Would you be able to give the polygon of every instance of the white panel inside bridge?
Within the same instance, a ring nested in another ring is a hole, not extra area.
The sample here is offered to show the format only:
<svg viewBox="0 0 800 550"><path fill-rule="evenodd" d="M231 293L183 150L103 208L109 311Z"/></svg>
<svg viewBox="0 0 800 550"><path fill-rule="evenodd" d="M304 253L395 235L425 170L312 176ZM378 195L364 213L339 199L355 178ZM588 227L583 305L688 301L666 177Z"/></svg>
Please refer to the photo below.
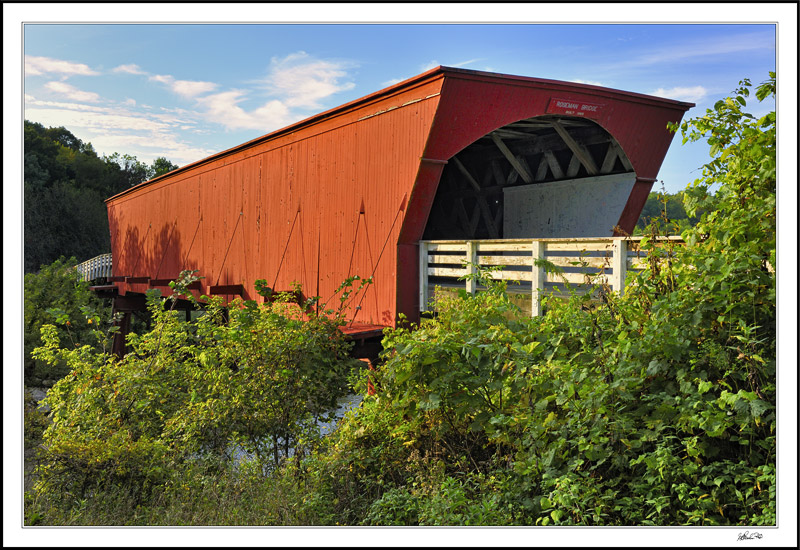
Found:
<svg viewBox="0 0 800 550"><path fill-rule="evenodd" d="M635 181L635 173L624 173L578 179L520 186L504 189L504 217L503 238L599 237L611 235L629 197Z"/></svg>

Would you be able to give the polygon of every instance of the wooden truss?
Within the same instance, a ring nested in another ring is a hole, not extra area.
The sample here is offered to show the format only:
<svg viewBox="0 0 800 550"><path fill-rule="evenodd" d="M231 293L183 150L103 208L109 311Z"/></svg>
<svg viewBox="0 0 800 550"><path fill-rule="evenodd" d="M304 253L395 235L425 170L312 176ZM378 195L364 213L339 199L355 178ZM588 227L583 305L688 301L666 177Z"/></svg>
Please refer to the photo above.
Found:
<svg viewBox="0 0 800 550"><path fill-rule="evenodd" d="M599 126L590 121L553 117L538 117L517 122L494 131L450 159L449 165L443 173L441 191L432 213L452 228L457 228L461 237L472 239L481 236L494 239L502 237L503 189L510 186L530 184L633 171L633 167L615 139Z"/></svg>

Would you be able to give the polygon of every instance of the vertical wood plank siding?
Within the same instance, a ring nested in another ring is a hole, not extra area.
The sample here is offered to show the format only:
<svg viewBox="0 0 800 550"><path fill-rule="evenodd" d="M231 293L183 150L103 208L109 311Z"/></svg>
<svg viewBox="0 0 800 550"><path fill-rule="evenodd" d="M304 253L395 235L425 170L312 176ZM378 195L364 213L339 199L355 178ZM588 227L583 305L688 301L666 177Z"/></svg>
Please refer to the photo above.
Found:
<svg viewBox="0 0 800 550"><path fill-rule="evenodd" d="M265 279L275 290L289 290L295 281L300 283L306 296L319 295L330 307L340 304L333 291L349 276L374 277L374 283L350 300L348 309L354 322L393 325L396 315L397 243L405 212L399 209L411 192L436 108L441 77L275 138L143 186L140 190L109 199L108 208L115 259L115 274L160 279L175 278L182 269L198 269L203 277L200 293L208 293L210 285L244 285L244 298L262 300L255 291L254 280ZM146 292L149 283L118 283L121 292ZM225 294L226 301L237 297Z"/></svg>
<svg viewBox="0 0 800 550"><path fill-rule="evenodd" d="M635 223L642 206L672 138L665 128L667 121L679 121L688 104L585 85L440 67L398 84L157 178L107 200L115 275L160 280L175 278L182 269L197 269L204 278L198 294L209 293L211 285L243 285L243 298L261 300L253 288L255 279L265 279L275 290L289 290L294 280L300 283L306 296L319 295L330 307L339 305L333 291L349 276L374 277L374 283L349 301L350 318L359 323L393 325L399 313L419 319L419 241L422 237L445 161L478 139L505 124L547 113L550 98L563 96L604 105L594 119L617 139L633 165L638 179L622 221ZM116 282L121 294L147 291L151 282Z"/></svg>

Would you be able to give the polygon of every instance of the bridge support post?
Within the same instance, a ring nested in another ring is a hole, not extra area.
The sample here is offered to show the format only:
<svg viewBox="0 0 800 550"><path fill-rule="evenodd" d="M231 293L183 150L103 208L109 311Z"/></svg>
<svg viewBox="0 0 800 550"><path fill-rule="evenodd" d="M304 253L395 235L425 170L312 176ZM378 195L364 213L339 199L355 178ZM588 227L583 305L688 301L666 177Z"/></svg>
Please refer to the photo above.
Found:
<svg viewBox="0 0 800 550"><path fill-rule="evenodd" d="M114 296L112 303L112 316L116 318L119 314L120 319L114 323L121 329L114 334L112 345L112 352L120 359L124 357L126 345L126 337L130 331L131 315L134 312L146 310L146 300L144 296L129 294L125 296Z"/></svg>
<svg viewBox="0 0 800 550"><path fill-rule="evenodd" d="M125 343L127 335L130 331L131 315L131 311L122 311L121 314L121 319L118 321L114 321L116 326L120 327L120 330L115 333L113 337L112 349L112 353L121 359L124 357L125 351Z"/></svg>

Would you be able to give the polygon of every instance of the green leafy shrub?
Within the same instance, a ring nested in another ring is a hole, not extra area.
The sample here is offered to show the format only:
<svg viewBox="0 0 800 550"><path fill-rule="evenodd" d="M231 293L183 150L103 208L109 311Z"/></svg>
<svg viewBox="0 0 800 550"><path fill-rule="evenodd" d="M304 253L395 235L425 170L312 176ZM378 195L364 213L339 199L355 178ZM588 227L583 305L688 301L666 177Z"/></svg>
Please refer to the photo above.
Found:
<svg viewBox="0 0 800 550"><path fill-rule="evenodd" d="M47 416L38 406L38 404L29 390L26 390L24 394L24 447L27 449L39 444L41 441L44 430L47 425Z"/></svg>
<svg viewBox="0 0 800 550"><path fill-rule="evenodd" d="M51 407L52 423L44 433L44 447L37 488L38 496L67 507L75 500L105 498L110 493L133 496L137 505L154 497L166 487L176 484L186 470L220 474L250 459L267 471L276 468L290 453L301 454L312 448L319 436L316 420L325 417L348 388L346 382L352 363L346 356L349 346L338 327L341 317L308 316L284 294L269 303L232 302L226 316L219 299L209 297L204 314L190 323L170 307L166 308L157 290L148 294L148 307L153 319L152 331L128 336L129 353L122 359L90 346L62 348L55 325L42 326L43 345L34 351L34 357L50 365L65 363L69 373L52 388L44 402ZM188 273L175 283L173 298L185 293L194 276Z"/></svg>
<svg viewBox="0 0 800 550"><path fill-rule="evenodd" d="M767 525L775 523L775 153L774 112L757 120L744 112L749 83L743 82L734 99L721 100L706 115L682 124L685 139L709 139L712 160L684 195L689 216L705 208L696 226L683 232L686 245L660 255L655 238L641 241L653 258L648 269L632 278L623 297L598 287L603 302L590 304L585 297L546 301L546 315L532 319L523 317L508 297L503 282L490 282L491 272L480 273L487 292L443 298L437 305L438 316L411 330L402 327L386 333L377 396L368 397L332 437L332 450L317 463L330 479L312 490L337 501L332 520L347 523L390 524L685 525ZM759 100L774 95L774 75L756 92ZM712 198L710 187L720 186Z"/></svg>
<svg viewBox="0 0 800 550"><path fill-rule="evenodd" d="M98 317L104 320L110 319L111 309L90 291L88 283L81 281L73 267L77 262L74 257L67 259L62 257L48 265L42 266L38 273L26 273L24 280L24 382L29 386L41 385L43 380L57 380L69 372L64 361L51 364L36 360L32 355L33 350L41 344L40 335L42 325L55 323L60 315L66 320L59 324L56 330L60 340L65 345L74 346L98 344L92 332L98 327L87 321Z"/></svg>

